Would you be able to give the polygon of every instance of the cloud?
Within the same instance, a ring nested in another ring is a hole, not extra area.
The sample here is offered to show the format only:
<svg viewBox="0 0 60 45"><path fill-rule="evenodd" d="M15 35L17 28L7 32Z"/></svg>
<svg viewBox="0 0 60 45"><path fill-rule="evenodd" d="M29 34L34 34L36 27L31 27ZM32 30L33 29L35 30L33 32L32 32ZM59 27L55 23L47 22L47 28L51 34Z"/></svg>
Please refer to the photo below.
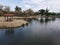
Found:
<svg viewBox="0 0 60 45"><path fill-rule="evenodd" d="M60 10L60 0L22 0L23 7L24 6L27 10L27 8L31 8L36 11L43 8L44 9L46 9L48 7L49 10L55 12L59 12Z"/></svg>
<svg viewBox="0 0 60 45"><path fill-rule="evenodd" d="M0 3L4 5L9 5L10 6L12 10L15 8L16 5L20 7L24 10L28 9L29 8L33 9L34 11L38 11L40 9L46 9L48 7L49 10L53 12L60 12L60 0L0 0ZM13 9L12 9L12 8L13 8Z"/></svg>
<svg viewBox="0 0 60 45"><path fill-rule="evenodd" d="M51 11L60 12L60 0L54 0L50 1L48 5L50 6L50 9Z"/></svg>

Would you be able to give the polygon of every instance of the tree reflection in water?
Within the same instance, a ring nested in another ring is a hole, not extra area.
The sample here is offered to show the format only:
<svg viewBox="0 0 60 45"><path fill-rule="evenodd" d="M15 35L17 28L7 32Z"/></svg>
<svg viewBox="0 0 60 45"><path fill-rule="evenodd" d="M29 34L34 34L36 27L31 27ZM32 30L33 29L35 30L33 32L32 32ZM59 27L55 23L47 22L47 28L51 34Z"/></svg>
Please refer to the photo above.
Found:
<svg viewBox="0 0 60 45"><path fill-rule="evenodd" d="M28 26L28 23L26 23L26 26Z"/></svg>
<svg viewBox="0 0 60 45"><path fill-rule="evenodd" d="M5 31L6 35L13 34L14 32L14 28L9 28Z"/></svg>
<svg viewBox="0 0 60 45"><path fill-rule="evenodd" d="M48 18L45 18L45 23L47 23L52 20Z"/></svg>
<svg viewBox="0 0 60 45"><path fill-rule="evenodd" d="M43 19L45 18L41 18L40 21L40 23L43 23L41 24L46 23L46 24L50 21L55 21L56 18L50 18L52 19L47 18Z"/></svg>
<svg viewBox="0 0 60 45"><path fill-rule="evenodd" d="M52 21L55 21L56 18L52 18Z"/></svg>
<svg viewBox="0 0 60 45"><path fill-rule="evenodd" d="M40 23L44 23L44 21L42 17L40 20Z"/></svg>

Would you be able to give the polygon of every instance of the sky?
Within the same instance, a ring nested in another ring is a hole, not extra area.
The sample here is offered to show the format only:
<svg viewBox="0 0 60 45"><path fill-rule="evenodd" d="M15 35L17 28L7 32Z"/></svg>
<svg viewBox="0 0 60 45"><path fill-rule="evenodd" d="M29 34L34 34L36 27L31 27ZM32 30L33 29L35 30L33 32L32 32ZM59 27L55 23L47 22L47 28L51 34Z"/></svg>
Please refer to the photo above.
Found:
<svg viewBox="0 0 60 45"><path fill-rule="evenodd" d="M60 0L0 0L0 4L4 6L10 6L11 10L14 11L14 9L17 5L18 6L22 8L22 10L26 10L30 8L35 11L37 11L41 9L46 9L47 7L50 11L51 12L60 12Z"/></svg>

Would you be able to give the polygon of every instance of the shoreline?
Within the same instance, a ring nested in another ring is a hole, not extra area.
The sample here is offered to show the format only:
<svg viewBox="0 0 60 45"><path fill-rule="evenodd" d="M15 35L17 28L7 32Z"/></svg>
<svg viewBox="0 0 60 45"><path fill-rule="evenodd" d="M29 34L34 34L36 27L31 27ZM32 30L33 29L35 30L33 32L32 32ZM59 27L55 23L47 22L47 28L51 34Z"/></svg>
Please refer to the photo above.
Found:
<svg viewBox="0 0 60 45"><path fill-rule="evenodd" d="M13 21L9 22L11 21L6 22L4 19L4 17L0 17L0 28L10 28L19 27L23 25L24 24L28 23L28 22L22 19L18 20L19 19L13 19Z"/></svg>
<svg viewBox="0 0 60 45"><path fill-rule="evenodd" d="M9 22L11 21L6 22L3 15L2 17L1 15L0 20L0 28L10 28L19 27L23 25L24 24L28 23L29 22L23 19L30 19L35 18L39 18L39 16L35 16L25 17L19 17L15 16L13 17L13 21ZM56 18L55 15L54 17ZM42 17L44 17L43 15ZM41 17L41 16L40 15L40 17ZM52 17L52 16L51 15L51 17Z"/></svg>

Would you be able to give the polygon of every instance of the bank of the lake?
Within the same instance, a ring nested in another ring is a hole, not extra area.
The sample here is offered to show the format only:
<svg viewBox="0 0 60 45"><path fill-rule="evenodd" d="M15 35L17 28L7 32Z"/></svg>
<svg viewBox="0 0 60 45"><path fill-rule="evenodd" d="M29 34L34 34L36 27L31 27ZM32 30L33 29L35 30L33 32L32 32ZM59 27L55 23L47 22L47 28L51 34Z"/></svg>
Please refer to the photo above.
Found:
<svg viewBox="0 0 60 45"><path fill-rule="evenodd" d="M22 26L22 25L27 23L28 22L22 19L13 19L13 21L5 21L4 17L0 17L0 28L4 28L13 27L17 27Z"/></svg>
<svg viewBox="0 0 60 45"><path fill-rule="evenodd" d="M19 27L23 25L24 24L29 23L25 20L36 18L37 18L41 17L41 16L35 16L23 17L19 17L15 16L13 17L13 21L10 21L6 22L3 15L2 17L1 15L0 20L0 28L4 28L13 27ZM44 17L43 15L42 18L43 17Z"/></svg>

